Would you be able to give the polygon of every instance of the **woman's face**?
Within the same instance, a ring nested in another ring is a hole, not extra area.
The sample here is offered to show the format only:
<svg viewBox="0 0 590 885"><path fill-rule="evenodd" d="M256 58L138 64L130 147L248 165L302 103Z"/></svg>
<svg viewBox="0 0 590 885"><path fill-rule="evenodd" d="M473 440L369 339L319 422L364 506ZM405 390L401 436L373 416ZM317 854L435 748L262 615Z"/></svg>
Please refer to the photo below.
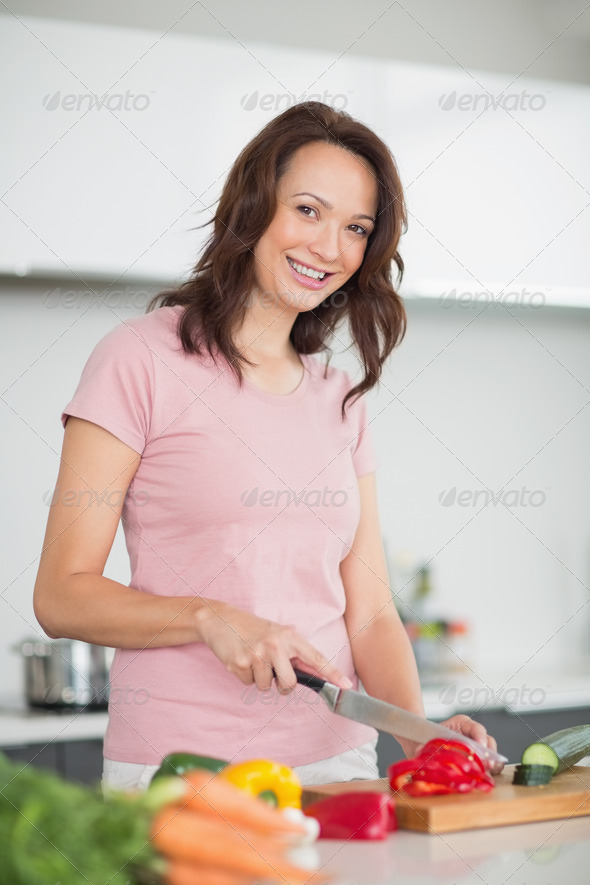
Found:
<svg viewBox="0 0 590 885"><path fill-rule="evenodd" d="M352 154L340 147L322 142L313 142L298 149L292 157L288 169L279 180L277 188L277 207L274 218L254 249L257 297L299 310L311 310L340 288L362 265L368 237L374 228L378 202L378 192L376 178L367 161Z"/></svg>

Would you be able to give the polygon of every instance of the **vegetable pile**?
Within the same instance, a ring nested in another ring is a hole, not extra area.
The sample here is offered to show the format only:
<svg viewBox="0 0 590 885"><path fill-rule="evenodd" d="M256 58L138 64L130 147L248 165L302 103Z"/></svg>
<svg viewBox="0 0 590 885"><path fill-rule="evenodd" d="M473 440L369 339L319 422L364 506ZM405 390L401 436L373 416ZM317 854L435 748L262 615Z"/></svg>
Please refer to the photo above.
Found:
<svg viewBox="0 0 590 885"><path fill-rule="evenodd" d="M399 761L389 767L388 772L390 787L397 792L401 791L415 797L455 793L465 793L477 789L483 791L490 791L496 783L486 770L480 757L467 746L459 741L436 739L428 742L416 757Z"/></svg>
<svg viewBox="0 0 590 885"><path fill-rule="evenodd" d="M2 880L13 885L46 885L57 882L61 885L127 885L131 883L166 883L170 885L244 885L260 879L303 885L312 875L290 862L288 855L291 846L306 836L305 826L208 771L198 768L181 776L161 777L144 793L110 793L105 801L98 787L94 789L71 783L48 771L13 763L0 753L0 865Z"/></svg>

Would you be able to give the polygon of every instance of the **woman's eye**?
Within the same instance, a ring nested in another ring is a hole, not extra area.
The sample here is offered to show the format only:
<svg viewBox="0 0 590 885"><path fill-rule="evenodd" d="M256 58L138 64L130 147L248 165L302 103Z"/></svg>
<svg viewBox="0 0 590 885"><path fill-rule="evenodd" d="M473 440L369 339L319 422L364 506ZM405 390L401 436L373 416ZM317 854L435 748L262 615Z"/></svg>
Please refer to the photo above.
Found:
<svg viewBox="0 0 590 885"><path fill-rule="evenodd" d="M316 211L313 207L305 206L298 206L298 211L302 212L307 217L311 217L310 213L315 213Z"/></svg>
<svg viewBox="0 0 590 885"><path fill-rule="evenodd" d="M299 205L296 209L306 217L311 218L317 215L317 211L315 208L305 205ZM353 224L348 227L357 235L364 238L368 237L371 233L366 228L358 224Z"/></svg>

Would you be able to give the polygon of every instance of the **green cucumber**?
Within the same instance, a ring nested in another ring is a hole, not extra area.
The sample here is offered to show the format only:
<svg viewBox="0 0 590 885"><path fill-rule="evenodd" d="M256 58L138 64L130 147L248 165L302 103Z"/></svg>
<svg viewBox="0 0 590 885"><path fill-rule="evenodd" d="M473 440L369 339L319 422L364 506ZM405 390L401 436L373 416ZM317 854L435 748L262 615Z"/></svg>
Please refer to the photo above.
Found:
<svg viewBox="0 0 590 885"><path fill-rule="evenodd" d="M193 770L198 769L206 769L216 774L224 768L228 763L224 760L183 752L176 752L168 755L163 759L159 769L155 772L151 783L160 779L172 776L180 776Z"/></svg>
<svg viewBox="0 0 590 885"><path fill-rule="evenodd" d="M553 766L549 765L535 764L520 764L515 767L512 784L516 785L537 786L548 784L550 782L554 772Z"/></svg>
<svg viewBox="0 0 590 885"><path fill-rule="evenodd" d="M571 727L555 732L528 746L524 751L521 758L521 763L525 765L534 765L551 766L555 775L574 765L585 756L590 754L590 724Z"/></svg>

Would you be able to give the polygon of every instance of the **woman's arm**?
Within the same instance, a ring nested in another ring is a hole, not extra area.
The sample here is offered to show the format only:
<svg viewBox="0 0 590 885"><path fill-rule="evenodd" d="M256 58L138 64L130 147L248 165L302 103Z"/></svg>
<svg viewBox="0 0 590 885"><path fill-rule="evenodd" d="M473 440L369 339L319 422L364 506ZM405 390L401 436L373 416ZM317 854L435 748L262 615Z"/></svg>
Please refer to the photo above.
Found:
<svg viewBox="0 0 590 885"><path fill-rule="evenodd" d="M420 715L424 715L419 677L411 644L393 601L389 582L380 526L374 473L358 478L361 501L361 517L351 550L342 562L340 568L346 595L345 619L356 670L368 694ZM486 733L484 726L464 716L455 716L443 723L496 750L496 741ZM413 756L419 745L406 740L399 740L407 756Z"/></svg>
<svg viewBox="0 0 590 885"><path fill-rule="evenodd" d="M66 425L57 489L50 511L34 593L34 610L40 625L51 638L67 637L109 647L130 648L173 646L202 641L207 643L223 664L245 684L255 683L263 691L272 685L273 669L277 672L279 691L289 691L296 683L290 663L292 659L344 687L348 681L326 658L290 627L265 620L217 600L200 597L167 597L139 591L104 577L103 571L114 540L126 493L140 463L140 455L109 432L97 425L71 416Z"/></svg>
<svg viewBox="0 0 590 885"><path fill-rule="evenodd" d="M56 492L52 502L34 592L34 609L40 624L51 638L64 636L111 647L132 648L181 644L193 640L195 635L195 607L190 599L159 597L136 590L102 576L115 536L126 492L140 463L140 455L106 430L87 421L70 416L66 425Z"/></svg>

